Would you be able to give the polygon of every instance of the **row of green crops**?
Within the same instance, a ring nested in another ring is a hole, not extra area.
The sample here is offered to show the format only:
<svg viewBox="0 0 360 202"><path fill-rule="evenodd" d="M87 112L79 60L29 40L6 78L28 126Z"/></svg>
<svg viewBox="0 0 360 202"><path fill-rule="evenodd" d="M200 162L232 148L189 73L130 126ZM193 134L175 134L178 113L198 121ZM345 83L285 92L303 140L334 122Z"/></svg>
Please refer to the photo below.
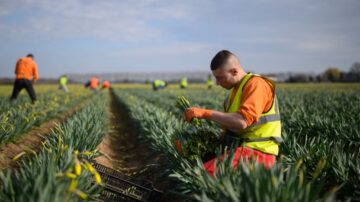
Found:
<svg viewBox="0 0 360 202"><path fill-rule="evenodd" d="M5 97L0 97L0 145L14 141L20 137L21 135L37 126L39 126L45 121L59 116L67 110L79 103L82 100L89 95L88 91L82 90L74 91L67 93L58 90L54 92L49 90L47 85L43 87L43 92L38 94L38 100L35 104L31 104L27 95L21 95L15 102L11 102Z"/></svg>
<svg viewBox="0 0 360 202"><path fill-rule="evenodd" d="M359 198L360 196L360 91L336 91L332 90L314 92L308 91L280 91L278 94L280 99L280 103L283 126L283 133L285 141L281 148L282 155L285 155L285 162L290 164L294 163L296 159L302 158L306 165L313 168L316 163L319 159L325 159L327 163L322 176L328 186L340 185L342 186L339 192L339 197L344 198L348 197Z"/></svg>
<svg viewBox="0 0 360 202"><path fill-rule="evenodd" d="M316 161L314 167L308 167L302 163L303 159L299 158L296 165L287 165L287 163L278 163L273 170L267 171L261 166L254 164L241 164L237 169L233 169L229 166L232 156L228 156L224 162L219 162L219 171L215 174L215 178L208 175L202 166L202 161L198 157L194 162L181 157L177 152L174 145L174 138L189 125L182 120L182 116L175 108L175 103L169 102L164 100L162 95L168 93L173 95L189 93L192 91L174 90L164 91L158 94L157 100L154 92L141 89L133 89L129 90L115 90L118 99L128 107L132 118L140 127L144 137L152 148L161 153L165 153L167 157L167 162L164 170L164 174L176 179L181 185L177 187L177 191L181 191L184 195L193 199L201 201L239 201L243 200L248 201L314 201L320 198L332 200L335 188L324 185L325 181L322 177L321 171L325 166L326 160ZM204 95L201 95L200 101L204 100ZM324 189L329 190L324 194ZM194 93L192 97L197 97ZM192 100L194 104L197 100ZM219 99L217 102L221 103Z"/></svg>
<svg viewBox="0 0 360 202"><path fill-rule="evenodd" d="M96 150L96 146L101 142L103 137L106 133L107 116L106 107L108 95L104 93L99 93L90 100L89 103L71 117L63 124L59 125L50 135L39 153L19 160L20 166L19 170L12 170L10 169L0 172L0 201L54 201L80 201L84 199L90 199L96 196L101 190L101 179L96 171L92 168L88 162L97 155Z"/></svg>
<svg viewBox="0 0 360 202"><path fill-rule="evenodd" d="M60 91L59 86L56 84L35 84L33 86L36 93L37 94L41 94L51 92ZM0 95L1 97L5 97L9 99L12 93L13 87L13 85L0 84ZM80 84L69 84L68 87L69 92L82 91L80 90L84 89L84 86ZM25 89L23 89L19 94L20 96L25 95L28 99L30 102L30 99Z"/></svg>

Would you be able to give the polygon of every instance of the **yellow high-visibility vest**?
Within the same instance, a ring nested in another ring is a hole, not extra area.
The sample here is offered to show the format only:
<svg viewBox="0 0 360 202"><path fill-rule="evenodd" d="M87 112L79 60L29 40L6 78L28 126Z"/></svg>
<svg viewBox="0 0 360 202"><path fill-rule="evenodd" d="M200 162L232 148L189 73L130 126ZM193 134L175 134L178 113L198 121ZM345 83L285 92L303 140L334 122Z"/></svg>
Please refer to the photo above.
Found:
<svg viewBox="0 0 360 202"><path fill-rule="evenodd" d="M165 86L165 82L161 80L155 80L154 83L155 88L156 87Z"/></svg>
<svg viewBox="0 0 360 202"><path fill-rule="evenodd" d="M208 79L207 81L207 85L210 86L212 86L214 82L213 81L212 79Z"/></svg>
<svg viewBox="0 0 360 202"><path fill-rule="evenodd" d="M187 87L188 84L187 79L188 78L184 77L181 79L180 86L183 87Z"/></svg>
<svg viewBox="0 0 360 202"><path fill-rule="evenodd" d="M59 81L60 85L66 85L67 83L67 79L68 81L67 77L62 76L62 78L61 76Z"/></svg>
<svg viewBox="0 0 360 202"><path fill-rule="evenodd" d="M243 130L227 129L233 132L237 136L234 138L239 138L243 143L244 146L258 150L269 154L278 155L279 149L278 145L282 142L281 133L281 124L280 115L278 107L277 99L274 92L274 97L272 105L269 111L261 114L259 121L254 123ZM248 73L242 80L238 88L232 103L228 96L227 100L225 100L226 105L225 108L225 112L237 112L240 106L243 87L244 87L248 80L254 76L259 76L267 81L271 85L275 88L275 84L270 80L264 77L250 73ZM229 95L231 95L235 89L233 87Z"/></svg>

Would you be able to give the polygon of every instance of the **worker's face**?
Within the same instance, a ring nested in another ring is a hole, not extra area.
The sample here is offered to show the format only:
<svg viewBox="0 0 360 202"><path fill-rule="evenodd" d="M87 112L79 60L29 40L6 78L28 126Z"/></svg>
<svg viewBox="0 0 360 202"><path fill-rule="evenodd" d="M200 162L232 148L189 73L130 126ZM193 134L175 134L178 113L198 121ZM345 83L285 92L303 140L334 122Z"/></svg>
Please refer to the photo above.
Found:
<svg viewBox="0 0 360 202"><path fill-rule="evenodd" d="M216 80L216 84L226 89L230 89L234 87L236 83L236 81L235 77L238 73L238 70L235 68L230 67L232 66L226 65L224 66L219 68L213 71L212 72Z"/></svg>

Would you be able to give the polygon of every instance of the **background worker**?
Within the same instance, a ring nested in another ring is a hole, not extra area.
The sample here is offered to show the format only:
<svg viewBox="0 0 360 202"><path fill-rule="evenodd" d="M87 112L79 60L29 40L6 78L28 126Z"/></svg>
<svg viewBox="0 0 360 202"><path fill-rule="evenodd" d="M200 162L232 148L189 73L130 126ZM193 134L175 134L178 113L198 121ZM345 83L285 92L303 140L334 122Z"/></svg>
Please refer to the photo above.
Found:
<svg viewBox="0 0 360 202"><path fill-rule="evenodd" d="M155 91L166 88L168 84L167 83L167 82L160 80L154 80L152 84L153 90Z"/></svg>
<svg viewBox="0 0 360 202"><path fill-rule="evenodd" d="M59 79L59 89L64 91L67 92L68 92L67 84L68 80L67 76L66 75L62 75Z"/></svg>
<svg viewBox="0 0 360 202"><path fill-rule="evenodd" d="M183 89L187 88L188 84L187 79L186 77L182 77L180 83L180 88Z"/></svg>
<svg viewBox="0 0 360 202"><path fill-rule="evenodd" d="M273 166L279 151L279 145L282 141L281 136L281 124L277 101L275 94L275 86L272 81L264 77L250 73L245 73L237 57L229 51L224 50L217 53L211 61L211 69L213 74L216 79L216 84L226 89L231 90L224 102L224 112L193 107L188 109L184 113L186 121L190 121L194 118L201 118L211 120L217 122L223 127L222 140L223 144L230 146L235 145L233 166L236 167L240 159L252 159L263 164L268 168ZM205 168L210 174L214 174L216 170L215 166L217 157L203 164Z"/></svg>
<svg viewBox="0 0 360 202"><path fill-rule="evenodd" d="M106 89L110 88L110 82L107 80L105 80L104 82L103 80L102 89Z"/></svg>
<svg viewBox="0 0 360 202"><path fill-rule="evenodd" d="M33 85L38 79L38 75L37 66L34 60L34 58L33 54L28 54L27 56L19 59L18 60L16 64L15 72L16 78L14 84L12 95L10 99L11 100L15 100L22 89L25 88L31 99L33 104L36 102L36 94Z"/></svg>
<svg viewBox="0 0 360 202"><path fill-rule="evenodd" d="M207 81L207 85L208 89L211 89L212 87L214 82L213 82L211 74L209 74L208 77Z"/></svg>
<svg viewBox="0 0 360 202"><path fill-rule="evenodd" d="M93 76L85 85L85 87L89 87L91 90L96 91L99 86L99 81L97 77Z"/></svg>

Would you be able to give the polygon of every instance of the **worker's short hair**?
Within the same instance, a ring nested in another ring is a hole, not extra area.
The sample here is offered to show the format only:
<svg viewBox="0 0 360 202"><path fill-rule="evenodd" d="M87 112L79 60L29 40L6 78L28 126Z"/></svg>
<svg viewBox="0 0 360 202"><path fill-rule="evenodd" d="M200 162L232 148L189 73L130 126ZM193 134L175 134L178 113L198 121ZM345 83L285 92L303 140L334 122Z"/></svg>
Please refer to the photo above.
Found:
<svg viewBox="0 0 360 202"><path fill-rule="evenodd" d="M227 61L231 55L235 55L234 54L227 50L222 50L218 52L213 58L210 65L211 70L215 70L223 66Z"/></svg>
<svg viewBox="0 0 360 202"><path fill-rule="evenodd" d="M29 57L34 58L34 55L30 53L29 54L28 53L26 57Z"/></svg>

